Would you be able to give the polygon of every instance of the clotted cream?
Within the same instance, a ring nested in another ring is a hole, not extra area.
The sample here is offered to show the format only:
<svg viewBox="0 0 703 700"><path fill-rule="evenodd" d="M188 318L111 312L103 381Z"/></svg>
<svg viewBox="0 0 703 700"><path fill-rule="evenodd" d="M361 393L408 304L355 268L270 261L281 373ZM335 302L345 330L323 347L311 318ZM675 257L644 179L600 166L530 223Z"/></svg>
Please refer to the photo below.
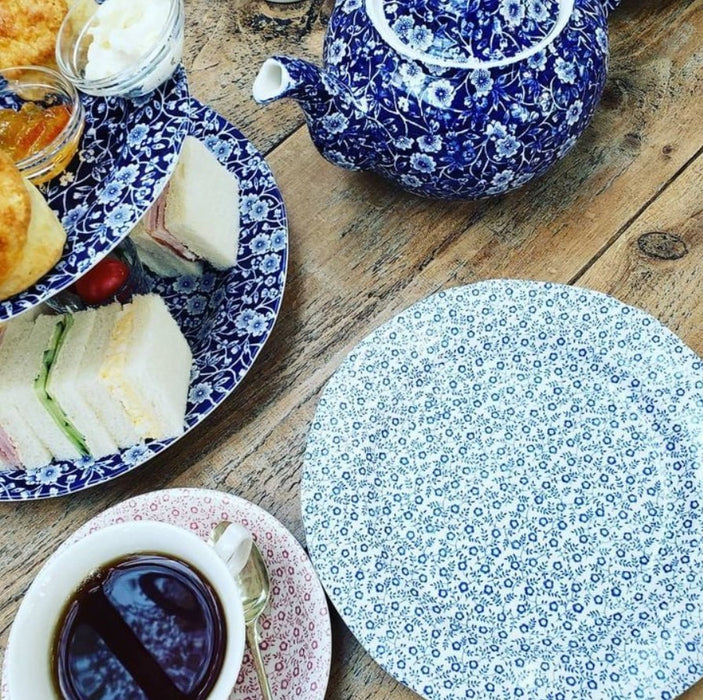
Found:
<svg viewBox="0 0 703 700"><path fill-rule="evenodd" d="M164 29L167 25L171 4L170 0L107 0L97 9L88 33L94 38L88 49L85 76L87 80L102 80L135 67L145 55L157 47L163 39Z"/></svg>

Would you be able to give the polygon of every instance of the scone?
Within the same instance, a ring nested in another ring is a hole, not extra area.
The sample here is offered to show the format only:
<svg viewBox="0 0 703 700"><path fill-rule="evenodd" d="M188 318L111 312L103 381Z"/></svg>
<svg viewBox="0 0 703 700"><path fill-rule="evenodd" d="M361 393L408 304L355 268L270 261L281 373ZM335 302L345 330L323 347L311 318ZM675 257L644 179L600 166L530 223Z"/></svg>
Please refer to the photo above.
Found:
<svg viewBox="0 0 703 700"><path fill-rule="evenodd" d="M13 161L6 153L0 151L0 300L4 300L30 286L52 268L60 259L66 239L66 233L62 225L41 194L32 184L23 178Z"/></svg>
<svg viewBox="0 0 703 700"><path fill-rule="evenodd" d="M36 65L55 66L55 54L56 36L67 11L66 0L0 0L0 69L17 66Z"/></svg>
<svg viewBox="0 0 703 700"><path fill-rule="evenodd" d="M29 193L19 172L11 158L0 150L0 227L0 279L4 279L11 271L19 259L26 243L27 233L31 216L31 202Z"/></svg>

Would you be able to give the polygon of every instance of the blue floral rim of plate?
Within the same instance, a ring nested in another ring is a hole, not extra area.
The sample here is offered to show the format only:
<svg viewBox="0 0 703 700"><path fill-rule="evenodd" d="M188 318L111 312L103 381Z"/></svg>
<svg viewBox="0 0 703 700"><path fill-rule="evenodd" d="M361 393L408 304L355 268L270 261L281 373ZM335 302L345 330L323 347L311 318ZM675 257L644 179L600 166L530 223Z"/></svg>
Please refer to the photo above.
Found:
<svg viewBox="0 0 703 700"><path fill-rule="evenodd" d="M673 698L703 677L703 561L700 556L703 448L703 362L664 326L646 313L600 293L555 284L498 280L443 291L407 309L361 342L329 381L323 393L309 435L301 487L301 505L309 553L333 604L364 648L392 676L426 698Z"/></svg>
<svg viewBox="0 0 703 700"><path fill-rule="evenodd" d="M152 290L163 297L189 342L194 358L186 417L186 433L203 420L237 387L249 370L269 337L280 309L285 283L288 259L287 217L281 194L264 159L244 136L216 112L192 99L190 134L200 139L239 180L240 194L240 234L237 266L221 272L208 267L201 278L186 277L153 279ZM98 460L89 458L74 462L55 462L40 469L0 472L0 501L20 501L66 495L106 482L130 471L166 449L174 440L148 442Z"/></svg>
<svg viewBox="0 0 703 700"><path fill-rule="evenodd" d="M141 100L129 100L117 97L104 98L82 95L85 112L85 128L77 155L64 172L40 188L66 230L67 239L61 259L53 269L30 288L0 303L0 321L5 321L32 308L70 285L112 250L130 231L162 190L175 167L182 142L189 129L189 90L185 71L182 65L168 82Z"/></svg>

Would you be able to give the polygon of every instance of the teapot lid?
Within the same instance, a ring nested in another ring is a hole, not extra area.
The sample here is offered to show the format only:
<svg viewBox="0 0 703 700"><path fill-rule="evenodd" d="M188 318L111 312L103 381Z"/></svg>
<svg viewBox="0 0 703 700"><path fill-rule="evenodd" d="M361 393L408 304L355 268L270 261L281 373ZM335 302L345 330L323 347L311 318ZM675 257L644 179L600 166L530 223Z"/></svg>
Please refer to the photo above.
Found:
<svg viewBox="0 0 703 700"><path fill-rule="evenodd" d="M536 53L552 42L567 24L573 10L574 0L366 0L366 9L370 19L385 41L397 51L415 60L441 66L475 69L509 65Z"/></svg>

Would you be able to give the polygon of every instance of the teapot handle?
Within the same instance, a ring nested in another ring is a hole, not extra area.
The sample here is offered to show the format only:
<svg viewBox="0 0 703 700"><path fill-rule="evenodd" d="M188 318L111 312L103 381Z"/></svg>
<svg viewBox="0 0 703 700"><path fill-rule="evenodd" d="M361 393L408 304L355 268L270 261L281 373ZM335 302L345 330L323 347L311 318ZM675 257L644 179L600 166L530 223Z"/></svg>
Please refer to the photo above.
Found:
<svg viewBox="0 0 703 700"><path fill-rule="evenodd" d="M619 5L621 0L602 0L603 5L605 9L606 15L607 16Z"/></svg>

